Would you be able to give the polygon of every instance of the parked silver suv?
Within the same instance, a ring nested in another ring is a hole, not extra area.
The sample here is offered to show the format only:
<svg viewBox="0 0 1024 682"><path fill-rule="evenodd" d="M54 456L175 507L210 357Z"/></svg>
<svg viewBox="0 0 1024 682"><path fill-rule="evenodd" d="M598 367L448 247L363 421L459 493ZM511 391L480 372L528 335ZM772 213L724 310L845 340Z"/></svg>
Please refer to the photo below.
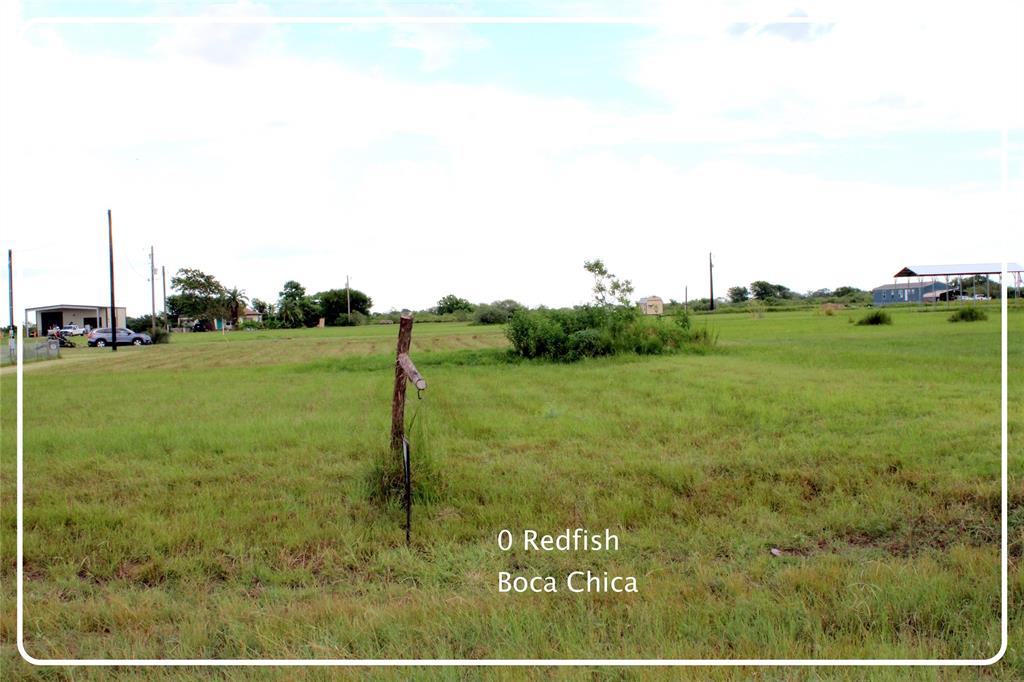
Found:
<svg viewBox="0 0 1024 682"><path fill-rule="evenodd" d="M128 329L118 328L116 341L117 345L148 345L152 343L151 337L147 334L134 332ZM87 343L89 347L105 347L111 344L112 341L110 328L103 328L92 331L88 336Z"/></svg>

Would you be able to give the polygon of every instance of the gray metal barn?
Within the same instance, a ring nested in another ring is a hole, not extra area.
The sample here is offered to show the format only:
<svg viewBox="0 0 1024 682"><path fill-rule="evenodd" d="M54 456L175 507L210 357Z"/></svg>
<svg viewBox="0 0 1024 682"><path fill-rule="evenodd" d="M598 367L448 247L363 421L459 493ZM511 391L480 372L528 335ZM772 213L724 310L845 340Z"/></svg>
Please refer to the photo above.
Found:
<svg viewBox="0 0 1024 682"><path fill-rule="evenodd" d="M944 282L912 282L888 284L877 287L872 290L872 302L874 306L883 306L898 303L910 303L933 302L949 290Z"/></svg>

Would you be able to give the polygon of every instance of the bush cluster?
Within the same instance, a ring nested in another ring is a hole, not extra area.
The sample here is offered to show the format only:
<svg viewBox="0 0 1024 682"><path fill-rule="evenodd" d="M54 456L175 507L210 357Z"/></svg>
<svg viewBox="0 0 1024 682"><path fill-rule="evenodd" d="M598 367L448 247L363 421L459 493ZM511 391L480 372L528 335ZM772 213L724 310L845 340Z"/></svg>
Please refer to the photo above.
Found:
<svg viewBox="0 0 1024 682"><path fill-rule="evenodd" d="M472 314L470 311L462 310L458 310L454 312L443 313L439 314L431 310L419 311L413 313L415 324L425 323L458 322L467 322L472 320ZM400 315L395 315L393 319L397 322Z"/></svg>
<svg viewBox="0 0 1024 682"><path fill-rule="evenodd" d="M513 346L513 353L526 358L539 358L557 361L570 362L585 358L627 353L651 355L688 350L700 351L713 346L716 340L706 329L690 330L688 317L682 315L674 322L657 318L642 316L634 309L620 307L583 306L564 310L539 309L531 311L517 310L510 317L506 334Z"/></svg>
<svg viewBox="0 0 1024 682"><path fill-rule="evenodd" d="M968 306L957 309L948 319L951 322L965 322L982 321L988 319L987 314L980 308L973 306Z"/></svg>
<svg viewBox="0 0 1024 682"><path fill-rule="evenodd" d="M511 299L502 301L496 301L490 304L481 304L477 306L474 311L474 322L481 325L498 324L506 324L509 320L512 314L517 310L524 307L517 302Z"/></svg>
<svg viewBox="0 0 1024 682"><path fill-rule="evenodd" d="M353 310L350 318L347 312L338 315L333 322L333 326L361 326L367 324L369 317L361 312L359 311Z"/></svg>
<svg viewBox="0 0 1024 682"><path fill-rule="evenodd" d="M862 326L879 325L890 325L893 323L890 315L886 312L882 310L873 310L859 320L855 323Z"/></svg>
<svg viewBox="0 0 1024 682"><path fill-rule="evenodd" d="M261 321L243 320L236 327L236 329L245 331L270 330L284 329L286 326L281 320L272 317L270 318L265 318Z"/></svg>

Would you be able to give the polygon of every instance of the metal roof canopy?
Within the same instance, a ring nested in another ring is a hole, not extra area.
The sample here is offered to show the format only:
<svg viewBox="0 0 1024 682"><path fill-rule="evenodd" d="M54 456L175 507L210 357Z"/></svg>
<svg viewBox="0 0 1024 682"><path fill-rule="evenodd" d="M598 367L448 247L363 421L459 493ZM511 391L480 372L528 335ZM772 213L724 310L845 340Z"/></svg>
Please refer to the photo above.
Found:
<svg viewBox="0 0 1024 682"><path fill-rule="evenodd" d="M59 305L54 305L26 308L25 311L42 311L42 312L61 309L88 310L105 309L109 307L108 305L80 305L58 304Z"/></svg>
<svg viewBox="0 0 1024 682"><path fill-rule="evenodd" d="M896 278L920 276L919 277L978 275L1002 274L1003 263L978 263L976 264L929 265L915 265L904 267L892 277ZM1024 272L1024 267L1016 263L1011 262L1006 264L1008 273L1019 273Z"/></svg>

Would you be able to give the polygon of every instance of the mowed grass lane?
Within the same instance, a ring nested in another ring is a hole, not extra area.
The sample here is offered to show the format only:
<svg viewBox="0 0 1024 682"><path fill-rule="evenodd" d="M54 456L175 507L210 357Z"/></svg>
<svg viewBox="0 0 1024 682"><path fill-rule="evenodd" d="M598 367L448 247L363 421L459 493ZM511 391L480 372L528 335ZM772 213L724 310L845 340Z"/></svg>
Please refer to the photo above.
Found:
<svg viewBox="0 0 1024 682"><path fill-rule="evenodd" d="M30 652L45 657L984 657L998 649L999 392L998 321L953 325L942 314L900 311L892 328L857 328L844 317L796 313L714 317L723 350L713 355L607 359L568 365L500 362L501 329L457 325L417 325L412 352L430 383L412 437L417 461L428 460L433 470L414 512L413 548L404 547L401 510L368 502L367 474L387 439L395 327L185 335L166 346L121 351L26 374L26 633ZM638 576L640 594L498 595L497 572L558 576L588 570ZM500 552L494 539L499 529L553 531L576 526L616 531L621 551L601 554ZM9 645L14 631L13 376L3 376L3 636ZM1021 313L1011 315L1011 438L1021 430ZM1019 477L1011 484L1014 561L1020 555Z"/></svg>

